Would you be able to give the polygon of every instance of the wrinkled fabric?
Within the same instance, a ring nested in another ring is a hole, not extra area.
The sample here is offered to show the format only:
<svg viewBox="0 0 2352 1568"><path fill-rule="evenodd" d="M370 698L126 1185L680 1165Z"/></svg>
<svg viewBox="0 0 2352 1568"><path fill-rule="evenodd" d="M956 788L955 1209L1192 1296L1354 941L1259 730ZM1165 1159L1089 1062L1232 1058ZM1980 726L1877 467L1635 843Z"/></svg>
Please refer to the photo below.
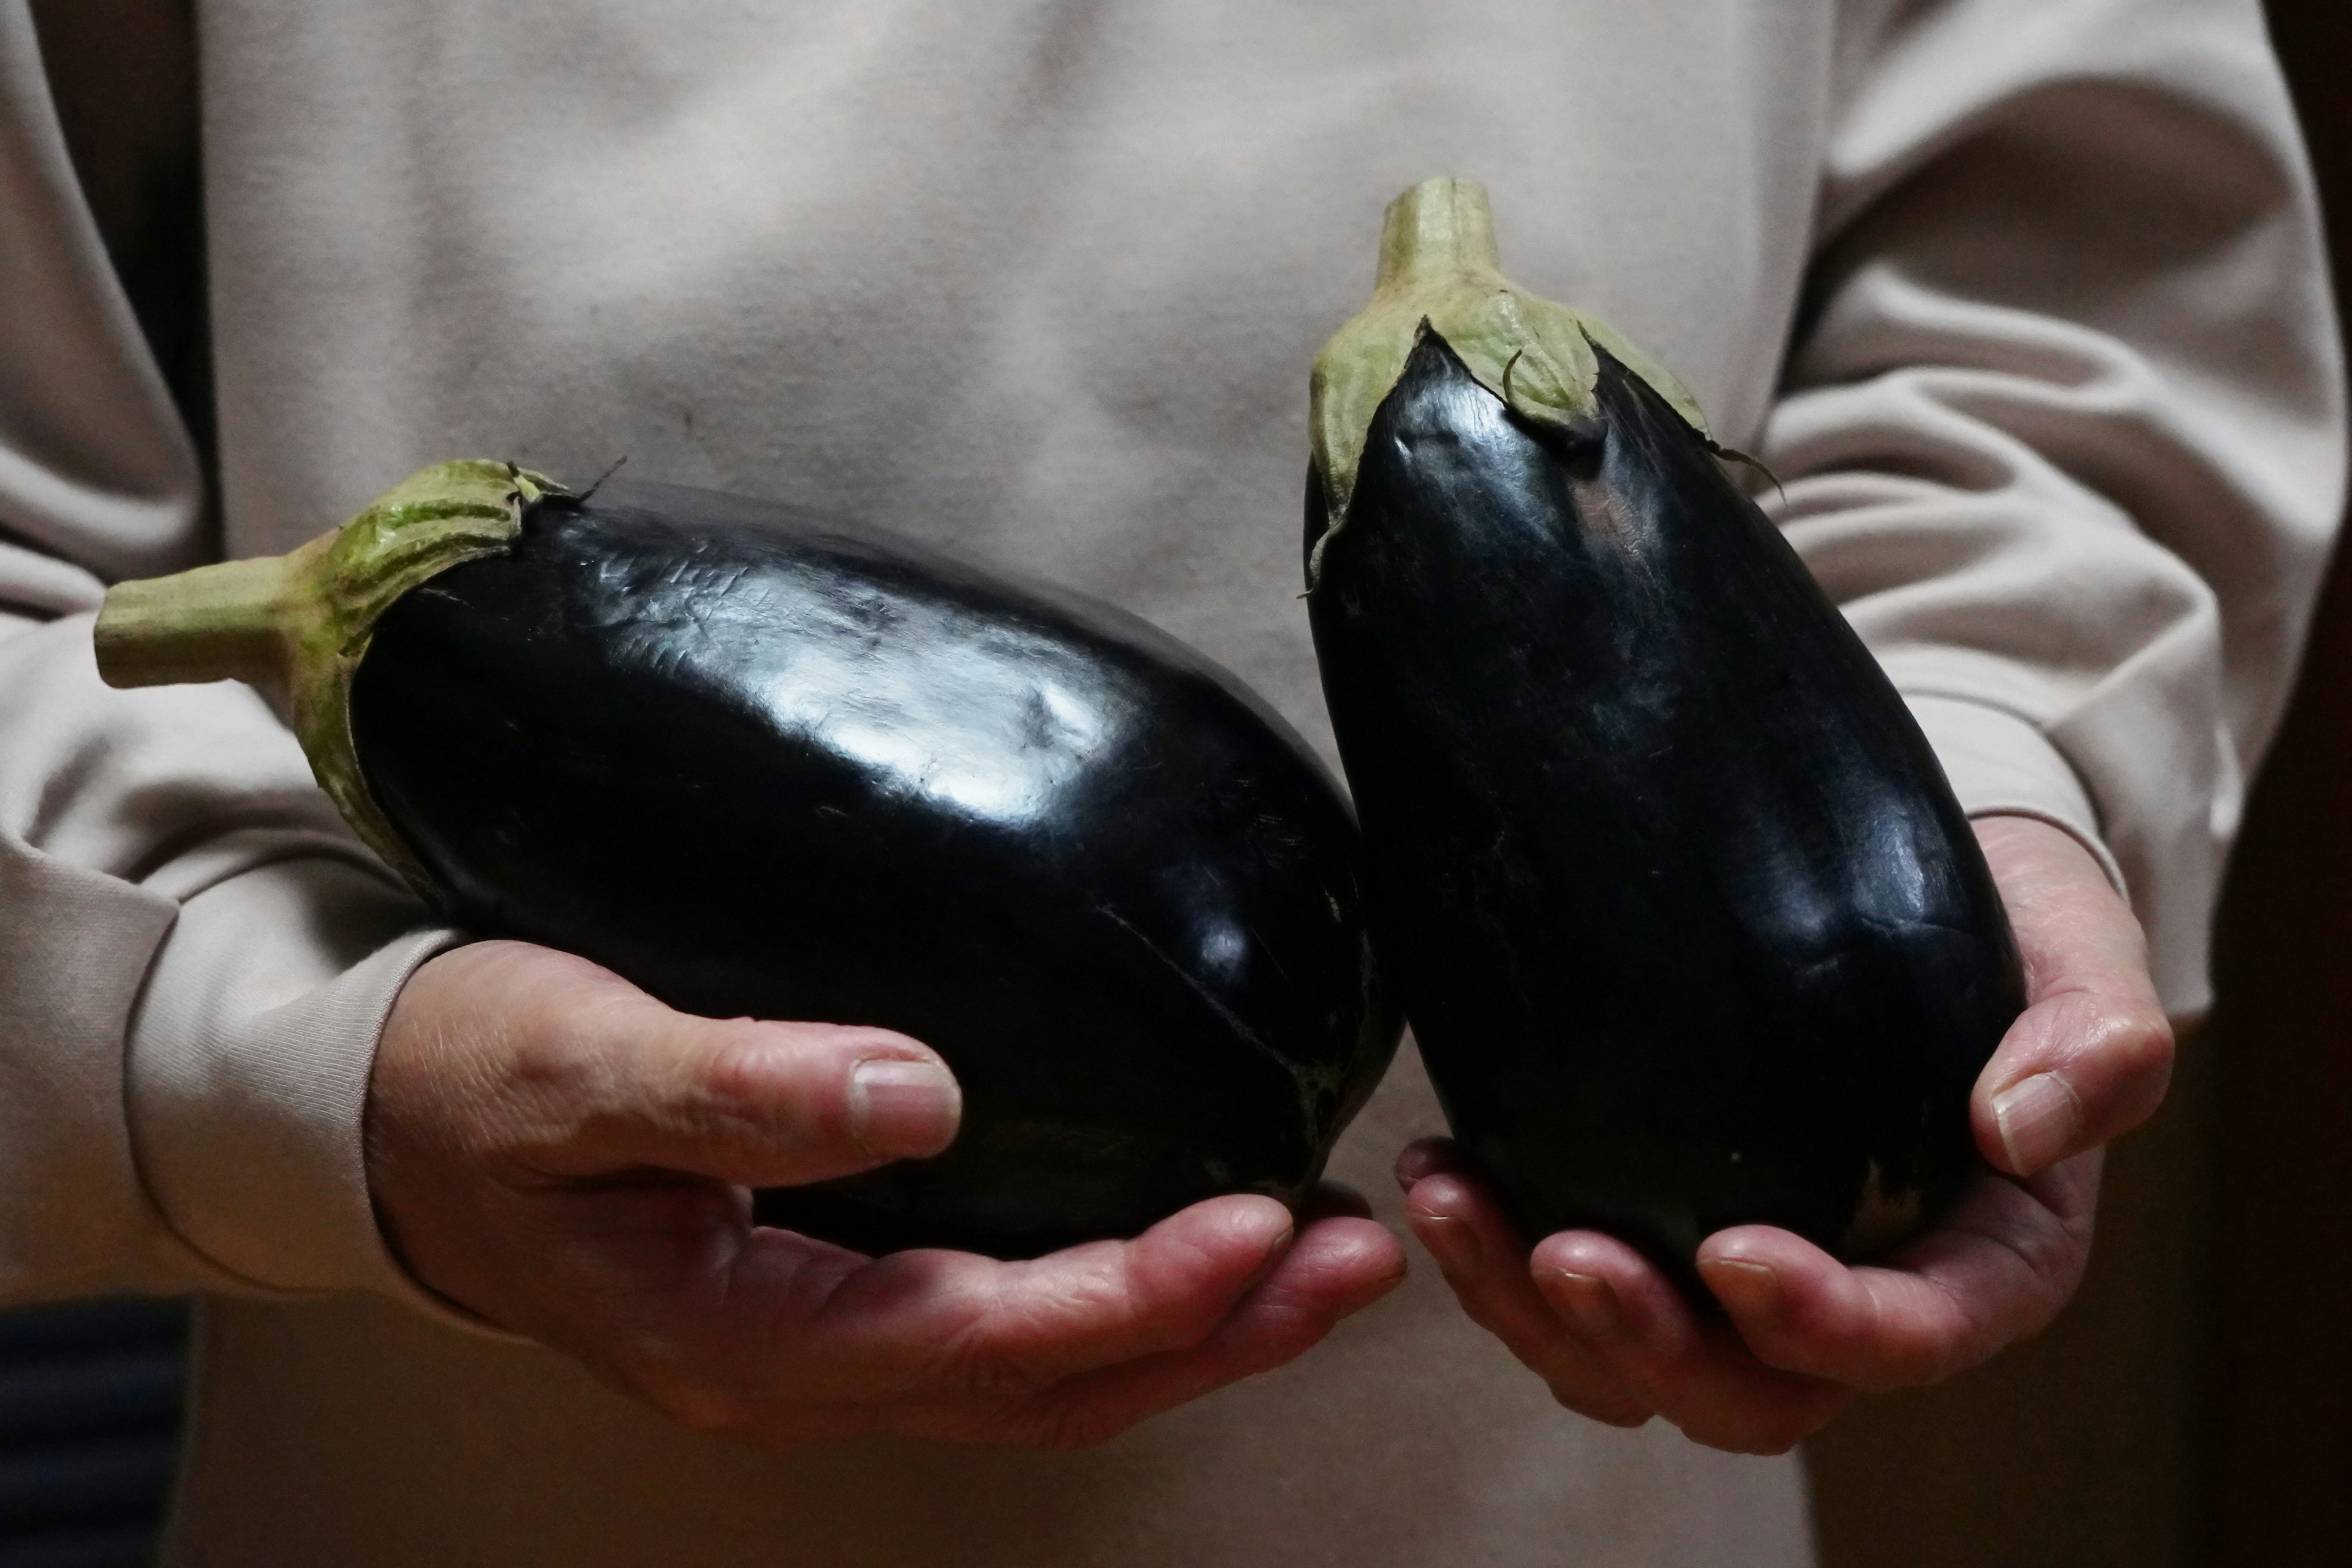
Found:
<svg viewBox="0 0 2352 1568"><path fill-rule="evenodd" d="M1567 0L1282 6L1231 0L612 4L207 0L199 16L221 518L232 554L289 549L428 460L490 455L583 481L624 455L639 476L777 497L870 521L1124 604L1235 669L1331 755L1297 580L1307 364L1366 292L1382 204L1435 173L1486 180L1514 278L1610 319L1696 389L1720 436L1773 470L1765 502L1905 691L1969 811L2032 814L2081 837L2147 923L2167 1005L2201 1006L2210 901L2244 787L2285 696L2343 490L2343 395L2308 169L2252 0ZM359 1129L374 1037L404 975L448 942L336 821L266 704L233 684L115 693L97 683L84 617L107 581L184 566L205 552L200 470L77 188L22 0L0 1L0 1293L20 1300L121 1288L213 1291L173 1551L179 1563L602 1563L1797 1564L1810 1558L1798 1468L1572 1418L1454 1309L1433 1269L1297 1363L1078 1455L982 1454L882 1442L758 1455L674 1431L548 1353L462 1332L388 1258L368 1212ZM1386 1162L1440 1118L1409 1052L1334 1161L1395 1219Z"/></svg>

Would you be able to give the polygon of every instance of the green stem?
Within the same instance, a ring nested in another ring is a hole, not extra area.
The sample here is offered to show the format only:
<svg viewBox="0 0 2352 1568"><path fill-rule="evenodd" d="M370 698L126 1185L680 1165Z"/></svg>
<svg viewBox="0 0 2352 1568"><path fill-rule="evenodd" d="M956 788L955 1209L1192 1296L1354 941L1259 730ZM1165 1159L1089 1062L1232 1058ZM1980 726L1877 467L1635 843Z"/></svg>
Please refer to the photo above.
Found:
<svg viewBox="0 0 2352 1568"><path fill-rule="evenodd" d="M109 593L95 628L96 657L102 679L114 687L137 687L234 679L282 689L289 679L291 591L299 580L291 556L224 562L166 578L123 583Z"/></svg>
<svg viewBox="0 0 2352 1568"><path fill-rule="evenodd" d="M1324 344L1310 379L1311 462L1326 504L1327 524L1310 557L1309 593L1318 579L1325 548L1345 521L1372 419L1398 383L1424 329L1443 339L1475 379L1524 419L1588 435L1598 408L1599 352L1602 348L1662 395L1704 440L1707 427L1695 398L1659 363L1596 318L1517 288L1499 270L1493 214L1486 188L1475 179L1444 177L1423 181L1392 201L1383 219L1376 288L1367 305Z"/></svg>
<svg viewBox="0 0 2352 1568"><path fill-rule="evenodd" d="M319 783L362 840L428 898L433 883L372 796L355 748L349 711L351 685L380 616L410 590L453 565L509 549L528 504L562 489L544 477L504 463L470 458L436 465L414 474L346 524L283 556L222 563L163 579L121 583L109 591L94 632L100 674L111 686L131 687L236 679L281 694Z"/></svg>
<svg viewBox="0 0 2352 1568"><path fill-rule="evenodd" d="M1423 181L1396 198L1385 212L1375 288L1383 290L1468 277L1501 279L1492 210L1486 187L1476 180L1444 177Z"/></svg>

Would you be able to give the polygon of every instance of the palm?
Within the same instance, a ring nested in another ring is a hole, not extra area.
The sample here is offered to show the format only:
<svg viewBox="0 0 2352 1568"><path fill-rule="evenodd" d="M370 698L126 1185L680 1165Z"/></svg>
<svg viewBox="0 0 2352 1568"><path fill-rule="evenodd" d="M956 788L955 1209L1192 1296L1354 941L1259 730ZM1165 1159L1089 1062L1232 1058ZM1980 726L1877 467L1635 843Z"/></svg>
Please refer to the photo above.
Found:
<svg viewBox="0 0 2352 1568"><path fill-rule="evenodd" d="M1792 1234L1763 1226L1724 1230L1701 1245L1698 1269L1724 1312L1699 1314L1630 1246L1595 1232L1560 1232L1528 1250L1442 1140L1409 1148L1397 1167L1413 1226L1472 1317L1494 1332L1571 1408L1612 1424L1637 1425L1661 1414L1698 1442L1743 1452L1782 1452L1829 1421L1858 1392L1935 1383L2045 1327L2074 1292L2087 1261L2104 1144L2144 1120L2161 1100L2170 1067L2171 1037L2147 975L2138 927L2089 856L2069 835L2029 818L1990 818L1978 830L2021 941L2031 1000L1979 1081L1971 1110L1988 1170L1937 1226L1873 1266L1848 1268Z"/></svg>

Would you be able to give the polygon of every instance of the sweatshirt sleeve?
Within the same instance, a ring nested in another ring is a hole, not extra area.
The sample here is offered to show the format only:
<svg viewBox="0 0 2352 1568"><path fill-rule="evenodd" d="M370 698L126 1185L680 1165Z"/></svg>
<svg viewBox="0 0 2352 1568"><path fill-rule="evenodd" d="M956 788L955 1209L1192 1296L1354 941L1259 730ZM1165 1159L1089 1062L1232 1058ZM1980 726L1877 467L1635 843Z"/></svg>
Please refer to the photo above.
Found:
<svg viewBox="0 0 2352 1568"><path fill-rule="evenodd" d="M2066 827L2097 853L2148 931L2158 990L2176 1016L2207 1004L2208 924L2247 782L2285 702L2344 495L2344 382L2312 180L2284 86L2254 0L1872 0L1848 5L1811 286L1760 455L1783 483L1774 506L1792 542L1909 700L1970 814L2025 813Z"/></svg>
<svg viewBox="0 0 2352 1568"><path fill-rule="evenodd" d="M172 571L204 558L202 485L195 454L111 268L67 155L25 0L0 0L0 1302L104 1290L211 1289L295 1295L366 1286L416 1299L379 1240L366 1194L359 1132L375 1038L397 988L415 964L451 941L350 837L311 780L298 745L254 692L232 683L118 693L97 679L88 616L110 579Z"/></svg>

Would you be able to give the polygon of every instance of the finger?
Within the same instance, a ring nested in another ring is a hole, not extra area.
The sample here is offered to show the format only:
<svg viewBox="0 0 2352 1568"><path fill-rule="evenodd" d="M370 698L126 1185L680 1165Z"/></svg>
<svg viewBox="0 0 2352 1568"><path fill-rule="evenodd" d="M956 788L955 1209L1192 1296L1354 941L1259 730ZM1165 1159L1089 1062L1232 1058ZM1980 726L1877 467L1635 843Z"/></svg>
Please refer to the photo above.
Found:
<svg viewBox="0 0 2352 1568"><path fill-rule="evenodd" d="M1130 1241L1089 1244L1026 1262L1001 1263L962 1253L917 1250L880 1258L844 1280L811 1328L824 1339L817 1351L871 1397L919 1398L1027 1394L1083 1373L1198 1344L1209 1337L1252 1287L1269 1274L1294 1242L1294 1221L1285 1206L1263 1196L1232 1196L1193 1205Z"/></svg>
<svg viewBox="0 0 2352 1568"><path fill-rule="evenodd" d="M1402 1284L1407 1271L1403 1250L1394 1237L1377 1224L1353 1217L1336 1217L1308 1226L1272 1273L1200 1345L1075 1377L1044 1393L1013 1420L1024 1439L1055 1447L1086 1446L1106 1440L1144 1419L1287 1363L1318 1343L1340 1320L1372 1304Z"/></svg>
<svg viewBox="0 0 2352 1568"><path fill-rule="evenodd" d="M505 1079L530 1125L519 1140L518 1159L547 1176L578 1177L652 1166L751 1186L796 1184L846 1175L898 1159L937 1153L951 1141L961 1116L961 1092L943 1061L920 1043L885 1029L824 1024L707 1019L676 1011L586 961L516 942L482 945L509 950Z"/></svg>
<svg viewBox="0 0 2352 1568"><path fill-rule="evenodd" d="M1407 1194L1406 1218L1471 1318L1515 1350L1538 1351L1559 1333L1559 1324L1536 1294L1519 1262L1524 1248L1497 1207L1468 1177L1442 1173L1421 1179Z"/></svg>
<svg viewBox="0 0 2352 1568"><path fill-rule="evenodd" d="M1767 1365L1872 1391L1927 1385L1980 1363L2000 1350L2046 1327L2074 1291L2087 1259L2099 1156L2095 1152L2064 1163L2028 1185L1983 1175L1937 1229L1901 1250L1884 1267L1847 1268L1789 1232L1756 1226L1717 1233L1700 1248L1699 1269L1748 1348Z"/></svg>
<svg viewBox="0 0 2352 1568"><path fill-rule="evenodd" d="M478 1205L469 1233L425 1232L427 1258L404 1259L441 1295L482 1319L569 1354L606 1383L697 1428L733 1430L758 1406L757 1391L774 1367L789 1364L775 1350L820 1311L843 1279L872 1262L857 1253L795 1234L752 1226L749 1192L698 1178L648 1173L629 1181L530 1188L488 1182L443 1193L450 1210Z"/></svg>
<svg viewBox="0 0 2352 1568"><path fill-rule="evenodd" d="M1401 1188L1408 1193L1422 1177L1443 1173L1457 1173L1464 1169L1457 1145L1449 1138L1425 1138L1411 1143L1400 1154L1392 1173Z"/></svg>
<svg viewBox="0 0 2352 1568"><path fill-rule="evenodd" d="M1737 1453L1783 1453L1823 1426L1853 1397L1852 1389L1767 1366L1753 1356L1727 1324L1702 1321L1666 1279L1628 1245L1592 1232L1564 1232L1547 1238L1535 1251L1532 1268L1543 1294L1594 1359L1693 1440Z"/></svg>
<svg viewBox="0 0 2352 1568"><path fill-rule="evenodd" d="M2173 1036L2148 974L2145 943L2138 925L2087 851L2070 836L2036 820L1996 817L1979 822L1978 831L2016 932L2027 972L2030 1005L2010 1028L1979 1081L1971 1104L1978 1143L1995 1166L2023 1176L2121 1135L2153 1113L2168 1086L2173 1055Z"/></svg>
<svg viewBox="0 0 2352 1568"><path fill-rule="evenodd" d="M1654 1409L1627 1381L1586 1352L1539 1292L1524 1248L1491 1197L1469 1177L1440 1173L1417 1181L1407 1194L1407 1215L1416 1237L1435 1261L1467 1316L1490 1332L1546 1383L1559 1404L1590 1417L1620 1426L1636 1426L1649 1420Z"/></svg>
<svg viewBox="0 0 2352 1568"><path fill-rule="evenodd" d="M2063 1159L2103 1145L2137 1126L2158 1109L2168 1087L2174 1046L2172 1031L2153 994L2122 994L2088 985L2046 993L2013 1023L1980 1079L1970 1101L1976 1142L1989 1162L2014 1175L2031 1175Z"/></svg>

